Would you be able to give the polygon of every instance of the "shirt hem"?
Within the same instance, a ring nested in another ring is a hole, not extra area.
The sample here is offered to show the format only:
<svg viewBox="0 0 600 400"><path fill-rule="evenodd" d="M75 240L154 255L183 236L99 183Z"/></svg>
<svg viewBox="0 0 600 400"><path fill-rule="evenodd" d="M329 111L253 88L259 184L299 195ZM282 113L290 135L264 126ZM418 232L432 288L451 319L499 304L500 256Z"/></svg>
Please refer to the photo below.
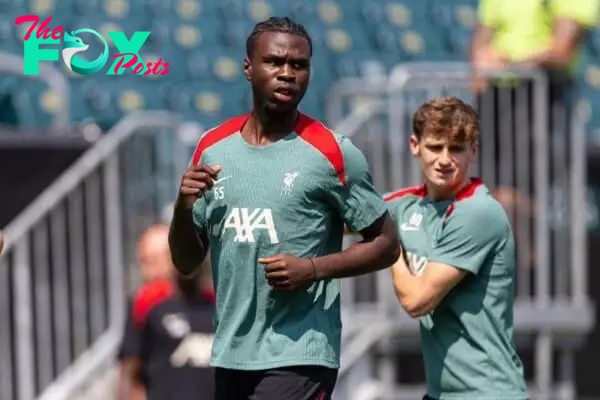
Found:
<svg viewBox="0 0 600 400"><path fill-rule="evenodd" d="M476 392L470 393L455 393L451 394L437 393L427 391L428 396L429 396L439 400L531 400L528 394L521 392L513 392L511 393L503 392L496 394L490 394L486 395L481 393Z"/></svg>
<svg viewBox="0 0 600 400"><path fill-rule="evenodd" d="M388 212L387 207L383 207L385 208L375 210L366 217L361 220L359 224L352 226L351 229L356 232L359 232L371 226L372 225L387 212Z"/></svg>
<svg viewBox="0 0 600 400"><path fill-rule="evenodd" d="M333 369L339 369L339 363L330 360L314 359L303 359L299 360L297 359L281 360L266 362L233 362L216 359L218 360L212 360L210 366L218 368L246 370L250 371L255 370L262 370L276 368L299 366L320 366Z"/></svg>

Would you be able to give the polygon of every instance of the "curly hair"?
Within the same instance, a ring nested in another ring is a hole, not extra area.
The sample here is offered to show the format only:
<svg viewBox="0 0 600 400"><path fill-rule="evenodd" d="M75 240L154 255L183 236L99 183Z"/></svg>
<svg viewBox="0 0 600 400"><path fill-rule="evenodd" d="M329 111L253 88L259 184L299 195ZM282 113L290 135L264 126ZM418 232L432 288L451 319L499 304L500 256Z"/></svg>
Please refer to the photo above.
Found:
<svg viewBox="0 0 600 400"><path fill-rule="evenodd" d="M264 21L257 23L254 27L246 42L246 48L247 56L251 58L257 38L261 34L267 32L277 32L293 34L305 38L308 42L310 50L310 54L312 57L312 40L306 29L303 25L296 22L291 18L287 17L272 17Z"/></svg>
<svg viewBox="0 0 600 400"><path fill-rule="evenodd" d="M433 135L437 137L447 137L451 140L455 141L473 143L477 142L479 135L479 123L478 116L472 107L456 97L451 97L436 97L421 105L414 114L413 119L413 133L419 140L425 135Z"/></svg>

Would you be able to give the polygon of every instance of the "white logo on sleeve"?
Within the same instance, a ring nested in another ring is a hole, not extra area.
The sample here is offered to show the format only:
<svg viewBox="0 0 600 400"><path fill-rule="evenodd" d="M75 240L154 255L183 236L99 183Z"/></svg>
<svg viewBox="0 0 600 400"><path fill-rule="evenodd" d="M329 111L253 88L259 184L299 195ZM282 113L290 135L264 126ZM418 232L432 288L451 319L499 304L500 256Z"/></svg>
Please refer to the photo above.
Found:
<svg viewBox="0 0 600 400"><path fill-rule="evenodd" d="M413 213L409 219L408 223L402 223L400 227L401 231L418 231L421 224L422 223L423 215L417 212Z"/></svg>
<svg viewBox="0 0 600 400"><path fill-rule="evenodd" d="M267 208L257 208L251 210L247 208L239 208L235 207L226 218L224 223L223 230L230 229L234 229L236 233L234 238L234 242L247 243L256 243L255 232L262 230L266 231L269 237L271 244L278 244L279 241L271 209Z"/></svg>

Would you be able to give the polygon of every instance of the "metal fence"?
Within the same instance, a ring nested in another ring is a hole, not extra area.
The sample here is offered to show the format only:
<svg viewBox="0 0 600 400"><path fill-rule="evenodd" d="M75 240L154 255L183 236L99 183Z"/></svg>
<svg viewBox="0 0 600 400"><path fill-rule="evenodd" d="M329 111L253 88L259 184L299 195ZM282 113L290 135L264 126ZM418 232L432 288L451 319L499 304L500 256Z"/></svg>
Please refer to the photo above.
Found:
<svg viewBox="0 0 600 400"><path fill-rule="evenodd" d="M127 291L133 285L131 272L135 263L135 240L151 224L161 219L163 208L176 197L179 178L191 155L183 138L191 133L179 118L167 113L142 113L132 115L121 122L103 139L80 159L6 228L7 250L0 260L0 324L5 328L0 331L0 400L66 399L84 386L95 373L111 363L122 334ZM193 142L200 133L199 127L192 126Z"/></svg>
<svg viewBox="0 0 600 400"><path fill-rule="evenodd" d="M574 350L594 323L594 311L587 294L586 208L585 119L569 98L563 96L545 74L534 70L517 70L489 74L490 88L478 96L470 90L470 70L467 64L418 64L399 65L389 78L378 82L353 79L341 81L332 92L327 110L330 122L341 128L341 133L351 137L368 159L376 186L383 192L421 183L420 169L407 148L412 116L419 105L437 95L455 95L473 105L479 113L482 127L478 161L472 173L481 176L494 194L504 205L511 220L517 241L518 258L515 327L518 346L522 352L532 351L534 372L532 390L540 398L548 398L556 381L559 398L574 399ZM417 324L402 313L389 284L389 271L383 271L372 277L362 277L344 282L344 301L347 317L345 327L356 329L387 319L395 324L386 339L373 340L374 334L364 336L363 342L377 343L384 355L377 363L382 390L369 392L388 398L414 398L423 387L400 390L394 389L396 357L390 354L418 346ZM554 354L558 354L558 368L554 368ZM364 349L369 346L354 343L354 347ZM352 369L352 365L345 365L344 373Z"/></svg>

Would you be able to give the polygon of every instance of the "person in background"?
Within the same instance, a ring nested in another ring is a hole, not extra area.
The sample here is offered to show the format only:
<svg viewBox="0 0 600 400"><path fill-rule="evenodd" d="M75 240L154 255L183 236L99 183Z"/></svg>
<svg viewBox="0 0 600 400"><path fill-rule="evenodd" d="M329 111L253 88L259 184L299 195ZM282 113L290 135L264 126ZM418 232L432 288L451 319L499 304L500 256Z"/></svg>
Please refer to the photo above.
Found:
<svg viewBox="0 0 600 400"><path fill-rule="evenodd" d="M137 255L140 268L141 282L146 283L158 279L162 279L170 277L174 273L168 242L169 224L156 224L147 229L140 237L137 244Z"/></svg>
<svg viewBox="0 0 600 400"><path fill-rule="evenodd" d="M498 185L513 185L518 176L527 176L533 167L533 162L523 163L508 176L498 167L512 154L519 154L529 148L528 154L519 157L528 157L533 160L539 144L533 142L533 132L539 132L540 124L547 124L548 145L553 162L549 179L556 182L569 168L569 154L572 112L578 98L576 73L578 72L580 50L585 42L587 34L597 23L600 0L479 0L479 23L474 32L471 45L472 86L477 95L476 105L481 119L482 133L482 150L479 161L482 168L481 178L493 189ZM538 104L542 80L522 70L532 68L547 79L547 102L540 111ZM481 160L481 154L487 154L492 142L496 156ZM491 69L502 73L502 78L487 79ZM517 75L508 72L511 68Z"/></svg>
<svg viewBox="0 0 600 400"><path fill-rule="evenodd" d="M174 393L178 394L177 398L212 399L213 372L204 360L208 360L212 346L214 297L207 259L194 278L185 278L176 274L172 264L168 244L168 225L157 224L149 228L139 239L137 248L141 275L143 283L128 304L126 327L118 356L120 371L118 379L118 400L148 400L171 399Z"/></svg>
<svg viewBox="0 0 600 400"><path fill-rule="evenodd" d="M479 0L479 23L474 33L472 44L471 61L476 77L481 78L478 73L485 68L502 68L511 65L539 68L546 71L554 78L559 79L571 74L576 69L580 48L586 37L586 33L597 23L600 0ZM475 86L478 91L486 89L485 80L480 79Z"/></svg>

